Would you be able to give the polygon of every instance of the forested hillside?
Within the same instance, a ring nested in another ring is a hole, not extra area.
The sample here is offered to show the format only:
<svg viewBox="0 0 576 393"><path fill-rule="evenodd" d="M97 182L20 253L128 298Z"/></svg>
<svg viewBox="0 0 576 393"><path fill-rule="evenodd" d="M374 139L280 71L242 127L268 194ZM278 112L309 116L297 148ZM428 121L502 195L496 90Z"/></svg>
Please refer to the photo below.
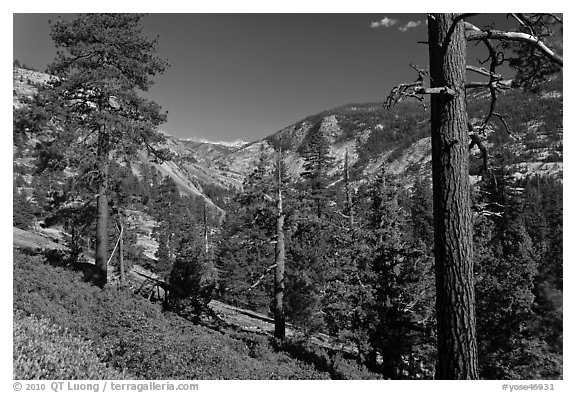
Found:
<svg viewBox="0 0 576 393"><path fill-rule="evenodd" d="M176 139L160 131L158 108L115 90L97 108L78 74L48 74L14 67L13 191L14 261L14 378L246 379L339 378L433 379L437 362L434 263L434 237L429 114L417 102L402 102L388 110L380 103L350 104L310 116L255 142L229 145ZM507 122L493 122L482 131L483 144L470 147L470 174L479 373L483 379L555 379L563 377L563 77L558 71L529 88L517 87L500 93L497 108ZM284 318L297 337L273 337L273 332L247 332L227 322L211 306L212 299L274 318ZM478 94L469 96L467 108L472 127L480 125L491 104L490 96ZM94 116L99 124L108 125L125 110L127 130L77 132ZM149 133L140 138L142 118L114 101L123 98L150 117ZM69 358L69 345L87 365L85 373ZM101 250L109 277L98 278ZM330 345L317 346L313 337L328 336ZM102 155L99 132L112 147ZM101 222L104 202L108 221ZM39 347L47 356L33 357ZM85 283L72 270L82 270ZM102 243L102 230L111 238Z"/></svg>
<svg viewBox="0 0 576 393"><path fill-rule="evenodd" d="M298 154L304 169L302 176L292 177L289 169L282 170L287 234L286 312L288 321L310 332L325 332L357 348L364 362L387 377L423 378L432 376L434 345L431 186L426 173L430 160L423 112L400 122L401 116L370 105L354 105L316 116L319 125L328 117L339 119L340 133L327 142L325 134L313 129L299 142L285 143L282 155L284 165L290 165L290 156ZM559 81L552 81L537 93L508 92L501 100L513 117L525 120L513 122L514 138L497 126L489 135L491 173L476 177L475 210L479 334L485 355L483 375L488 378L549 378L559 376L562 345L562 146L561 103L558 98ZM208 256L197 258L204 246L204 200L182 194L176 182L145 163L134 172L121 165L112 166L113 179L111 205L117 220L129 220L124 236L126 265L139 264L165 278L187 254L208 269L201 278L215 288L213 296L232 304L267 313L271 310L272 274L265 274L274 261L276 171L273 154L263 154L255 170L247 176L239 193L219 200L221 189L215 189L216 200L227 213L223 222L209 214L207 219L210 235ZM68 200L72 187L79 187L72 175L38 174L33 149L15 144L14 226L28 230L36 225L61 228L69 251L63 256L68 259L90 259L93 215L88 204ZM142 223L129 218L144 214L154 222L150 236L157 246L148 257L144 256ZM348 182L344 182L346 168L328 150L342 141L349 141ZM522 97L528 112L517 113L520 106L512 104ZM288 131L284 130L268 138L272 145ZM414 157L420 151L423 157L408 165L404 156ZM314 123L314 117L295 124L295 128ZM480 111L483 103L479 98L471 109ZM472 157L472 166L478 167L481 160ZM379 159L383 169L373 169Z"/></svg>

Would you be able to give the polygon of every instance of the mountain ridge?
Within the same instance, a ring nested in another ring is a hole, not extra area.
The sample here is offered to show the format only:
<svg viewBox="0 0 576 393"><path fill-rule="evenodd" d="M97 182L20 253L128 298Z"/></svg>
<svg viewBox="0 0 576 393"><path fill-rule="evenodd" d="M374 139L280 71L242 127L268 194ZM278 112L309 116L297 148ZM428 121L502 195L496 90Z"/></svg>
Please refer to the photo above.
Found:
<svg viewBox="0 0 576 393"><path fill-rule="evenodd" d="M267 136L251 142L238 140L216 142L197 137L177 138L161 130L166 137L165 147L171 151L175 158L171 161L160 164L152 161L141 151L138 158L140 163L153 166L163 174L174 179L182 193L204 198L211 208L223 213L222 209L206 193L205 188L210 187L230 191L241 189L244 180L262 160L270 166L274 163L277 149L282 148L284 162L291 177L298 180L304 164L302 153L312 132L321 132L329 145L329 154L334 157L334 166L327 171L337 182L342 176L344 158L347 154L354 181L362 181L383 169L391 174L405 177L410 183L419 176L429 176L430 164L430 152L428 116L416 103L401 102L392 110L385 110L380 103L356 103L343 105L308 116ZM499 99L500 104L511 111L518 111L518 98L535 111L545 104L557 113L551 114L529 114L515 124L515 136L506 135L503 125L490 125L485 133L486 145L491 148L511 150L519 177L537 173L562 177L562 125L550 124L555 115L561 114L562 90L562 78L553 79L538 93L503 93ZM14 108L20 107L23 100L33 97L37 85L46 83L50 79L49 75L35 71L14 68ZM486 99L480 95L471 99L470 108L470 119L473 124L480 124L485 113L481 109L486 106ZM560 102L559 107L552 102Z"/></svg>

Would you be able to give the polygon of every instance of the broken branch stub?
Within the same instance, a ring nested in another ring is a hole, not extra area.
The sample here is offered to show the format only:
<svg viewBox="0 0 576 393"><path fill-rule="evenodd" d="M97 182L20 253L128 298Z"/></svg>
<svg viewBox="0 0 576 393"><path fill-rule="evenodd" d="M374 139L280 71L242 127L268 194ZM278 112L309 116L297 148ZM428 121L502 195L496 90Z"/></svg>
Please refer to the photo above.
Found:
<svg viewBox="0 0 576 393"><path fill-rule="evenodd" d="M399 84L392 89L385 101L384 106L387 110L393 107L399 102L406 98L415 98L422 106L426 111L427 107L424 101L424 95L437 94L446 94L451 96L455 96L455 92L451 87L446 86L430 88L425 86L424 81L425 77L430 75L427 69L421 69L416 66L411 64L410 66L418 73L418 77L415 82Z"/></svg>

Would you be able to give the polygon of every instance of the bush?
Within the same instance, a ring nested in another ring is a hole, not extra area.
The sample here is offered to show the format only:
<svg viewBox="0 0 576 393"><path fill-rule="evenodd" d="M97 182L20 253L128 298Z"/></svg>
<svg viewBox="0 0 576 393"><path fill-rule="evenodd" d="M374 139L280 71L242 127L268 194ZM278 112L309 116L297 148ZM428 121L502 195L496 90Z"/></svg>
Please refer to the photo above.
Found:
<svg viewBox="0 0 576 393"><path fill-rule="evenodd" d="M14 307L26 313L38 315L52 323L56 323L72 334L90 342L93 352L97 354L99 361L118 370L123 370L139 379L316 379L329 378L327 373L319 372L312 366L291 358L284 353L275 352L271 345L266 356L258 353L266 352L266 345L258 349L250 349L244 341L191 323L171 313L163 314L159 306L150 303L126 290L107 286L103 289L82 282L78 273L44 264L40 257L23 256L15 251L14 270Z"/></svg>
<svg viewBox="0 0 576 393"><path fill-rule="evenodd" d="M298 359L310 364L314 364L318 370L328 372L332 379L342 380L381 379L380 375L370 372L363 366L354 360L343 357L340 351L331 351L314 346L304 341L296 339L287 339L278 344L278 349L290 354Z"/></svg>
<svg viewBox="0 0 576 393"><path fill-rule="evenodd" d="M13 194L13 226L21 229L26 230L34 226L35 220L34 211L35 211L34 207L24 194L21 194L15 191Z"/></svg>
<svg viewBox="0 0 576 393"><path fill-rule="evenodd" d="M64 329L51 323L46 319L33 316L26 316L22 311L15 311L14 316L13 343L14 379L133 379L125 374L111 368L99 361L91 346L91 343L71 334Z"/></svg>

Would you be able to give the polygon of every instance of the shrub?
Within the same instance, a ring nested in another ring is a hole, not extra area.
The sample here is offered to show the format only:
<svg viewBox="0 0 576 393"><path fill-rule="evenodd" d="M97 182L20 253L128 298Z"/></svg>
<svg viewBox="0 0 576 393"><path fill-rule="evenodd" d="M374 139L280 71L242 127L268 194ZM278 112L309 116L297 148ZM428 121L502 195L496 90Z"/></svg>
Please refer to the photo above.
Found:
<svg viewBox="0 0 576 393"><path fill-rule="evenodd" d="M34 211L35 211L34 207L25 195L14 190L13 195L13 226L21 229L26 230L30 228L34 225L35 221Z"/></svg>
<svg viewBox="0 0 576 393"><path fill-rule="evenodd" d="M154 305L124 289L107 286L103 289L82 282L78 273L44 264L41 258L21 255L15 251L14 270L14 307L28 314L34 314L61 326L74 335L88 341L101 362L118 370L123 370L139 379L311 379L328 378L328 374L317 370L312 366L291 358L284 353L277 353L270 345L267 355L267 343L259 341L263 347L250 349L243 340L193 324L172 313L163 314L159 306Z"/></svg>
<svg viewBox="0 0 576 393"><path fill-rule="evenodd" d="M99 361L97 356L92 347L90 342L71 334L64 329L51 323L48 319L31 316L26 316L22 311L15 311L14 316L13 343L14 379L126 379L127 375L116 370Z"/></svg>
<svg viewBox="0 0 576 393"><path fill-rule="evenodd" d="M341 352L334 350L332 351L314 346L304 341L296 339L288 339L278 344L278 349L290 354L300 360L312 364L320 371L328 372L332 379L345 380L372 379L382 379L378 374L370 372L363 366L354 360L343 357Z"/></svg>

